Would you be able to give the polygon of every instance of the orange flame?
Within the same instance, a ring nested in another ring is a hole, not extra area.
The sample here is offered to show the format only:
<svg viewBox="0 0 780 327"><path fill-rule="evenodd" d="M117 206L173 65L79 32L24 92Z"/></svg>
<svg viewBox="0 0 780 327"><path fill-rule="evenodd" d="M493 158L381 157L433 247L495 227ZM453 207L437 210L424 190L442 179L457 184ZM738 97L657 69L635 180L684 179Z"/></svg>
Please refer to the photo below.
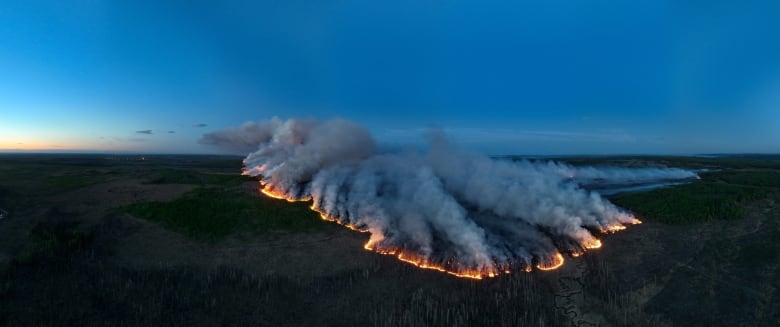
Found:
<svg viewBox="0 0 780 327"><path fill-rule="evenodd" d="M284 197L281 193L276 193L269 188L261 188L258 190L264 194L272 198L283 200L285 200L289 202L295 202Z"/></svg>
<svg viewBox="0 0 780 327"><path fill-rule="evenodd" d="M274 190L268 187L264 186L258 190L262 193L272 198L277 199L284 200L288 202L292 202L307 201L311 199L310 197L305 198L301 199L295 199L286 197L283 193Z"/></svg>
<svg viewBox="0 0 780 327"><path fill-rule="evenodd" d="M588 241L584 244L584 246L586 249L597 249L601 247L602 245L601 241L598 239L593 238L595 239Z"/></svg>
<svg viewBox="0 0 780 327"><path fill-rule="evenodd" d="M475 279L482 279L485 277L494 277L502 274L509 274L512 270L509 266L501 267L496 266L479 269L473 269L448 262L446 266L432 262L426 258L415 253L393 248L389 249L380 249L376 247L377 243L382 240L370 239L364 244L364 249L381 254L395 256L402 261L423 269L429 269L447 273L457 277ZM259 191L272 198L283 200L288 202L309 201L311 197L300 199L289 198L285 194L274 189L268 185L263 184ZM320 214L321 219L331 222L336 222L352 230L365 233L370 231L369 230L341 221L335 217L330 216L325 212L316 208L313 203L309 208ZM558 251L553 257L551 261L537 264L536 268L543 271L555 270L563 265L565 261L563 255ZM586 249L599 249L602 245L599 239L594 238L584 242L583 247ZM603 232L613 232L625 229L625 226L619 224L606 227L601 230ZM573 257L579 257L583 252L573 252L569 255ZM523 270L530 273L532 270L530 266L526 266ZM634 219L631 223L636 224L642 223L638 219Z"/></svg>
<svg viewBox="0 0 780 327"><path fill-rule="evenodd" d="M564 259L562 254L557 252L553 258L552 262L545 263L541 263L536 266L539 270L547 271L556 269L560 267L564 264Z"/></svg>
<svg viewBox="0 0 780 327"><path fill-rule="evenodd" d="M623 225L618 224L616 225L611 225L604 228L601 228L601 232L604 233L608 233L606 232L612 233L626 229L627 228Z"/></svg>

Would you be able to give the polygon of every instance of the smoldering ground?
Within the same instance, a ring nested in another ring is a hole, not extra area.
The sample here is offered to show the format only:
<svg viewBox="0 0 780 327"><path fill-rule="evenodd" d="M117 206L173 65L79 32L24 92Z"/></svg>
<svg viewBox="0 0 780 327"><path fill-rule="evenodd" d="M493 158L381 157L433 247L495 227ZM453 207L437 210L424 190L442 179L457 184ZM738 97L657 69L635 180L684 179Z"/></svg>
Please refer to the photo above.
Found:
<svg viewBox="0 0 780 327"><path fill-rule="evenodd" d="M258 177L265 194L293 201L312 200L312 209L321 213L322 217L370 234L366 249L396 256L400 259L422 267L437 269L461 276L479 278L511 271L555 268L563 263L563 254L575 255L602 246L597 234L619 231L632 224L641 223L631 213L612 204L597 193L584 189L581 184L595 181L626 182L695 178L695 173L675 168L573 167L561 163L499 160L454 148L440 132L431 131L428 137L428 150L422 151L380 152L369 131L357 124L341 119L322 121L299 119L283 120L275 117L266 121L246 123L240 127L205 134L200 142L234 150L252 149L244 160L244 174Z"/></svg>

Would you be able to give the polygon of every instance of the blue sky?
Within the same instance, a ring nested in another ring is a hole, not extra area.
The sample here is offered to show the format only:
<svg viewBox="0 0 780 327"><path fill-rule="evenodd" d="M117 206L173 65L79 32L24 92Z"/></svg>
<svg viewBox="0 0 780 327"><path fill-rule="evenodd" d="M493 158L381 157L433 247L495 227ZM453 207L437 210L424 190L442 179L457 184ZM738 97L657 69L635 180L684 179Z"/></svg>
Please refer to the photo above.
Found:
<svg viewBox="0 0 780 327"><path fill-rule="evenodd" d="M206 153L217 150L196 143L202 133L268 117L346 118L367 126L382 143L404 144L420 143L424 129L438 126L463 147L493 154L554 154L780 152L780 26L778 1L386 1L97 1L31 1L0 1L0 149Z"/></svg>

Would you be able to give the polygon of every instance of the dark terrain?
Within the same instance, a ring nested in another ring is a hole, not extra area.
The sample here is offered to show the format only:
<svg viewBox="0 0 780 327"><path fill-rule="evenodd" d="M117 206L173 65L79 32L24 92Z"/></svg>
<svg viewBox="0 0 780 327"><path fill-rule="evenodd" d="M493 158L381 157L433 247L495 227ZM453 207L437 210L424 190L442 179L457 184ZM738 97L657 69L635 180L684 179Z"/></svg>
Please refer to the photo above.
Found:
<svg viewBox="0 0 780 327"><path fill-rule="evenodd" d="M240 175L241 157L187 156L36 155L0 154L0 213L6 212L0 220L0 325L174 325L351 326L774 326L780 319L780 279L777 274L780 257L780 156L563 158L574 165L669 166L706 170L697 182L645 192L615 195L610 200L636 213L645 223L611 235L601 235L603 248L566 261L562 269L518 273L480 280L464 279L416 267L362 248L368 236L322 220L303 203L290 203L261 196L256 181Z"/></svg>

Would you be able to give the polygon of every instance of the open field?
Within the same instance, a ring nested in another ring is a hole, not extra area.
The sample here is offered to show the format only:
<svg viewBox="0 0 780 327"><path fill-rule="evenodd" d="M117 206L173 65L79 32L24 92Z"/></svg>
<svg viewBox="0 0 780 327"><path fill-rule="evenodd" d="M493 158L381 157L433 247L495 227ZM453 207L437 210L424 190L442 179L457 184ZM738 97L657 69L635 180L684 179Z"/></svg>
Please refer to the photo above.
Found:
<svg viewBox="0 0 780 327"><path fill-rule="evenodd" d="M771 326L780 320L780 279L777 274L780 253L780 156L734 156L721 158L644 157L564 158L570 164L641 166L664 165L708 170L694 183L639 193L619 194L610 200L638 214L645 223L620 233L601 236L604 248L570 259L559 270L515 274L477 281L419 269L390 257L362 250L367 236L322 220L303 203L290 203L259 195L257 182L239 175L242 158L205 156L18 155L0 154L0 209L9 212L0 222L0 325L152 325L371 326L690 326Z"/></svg>

